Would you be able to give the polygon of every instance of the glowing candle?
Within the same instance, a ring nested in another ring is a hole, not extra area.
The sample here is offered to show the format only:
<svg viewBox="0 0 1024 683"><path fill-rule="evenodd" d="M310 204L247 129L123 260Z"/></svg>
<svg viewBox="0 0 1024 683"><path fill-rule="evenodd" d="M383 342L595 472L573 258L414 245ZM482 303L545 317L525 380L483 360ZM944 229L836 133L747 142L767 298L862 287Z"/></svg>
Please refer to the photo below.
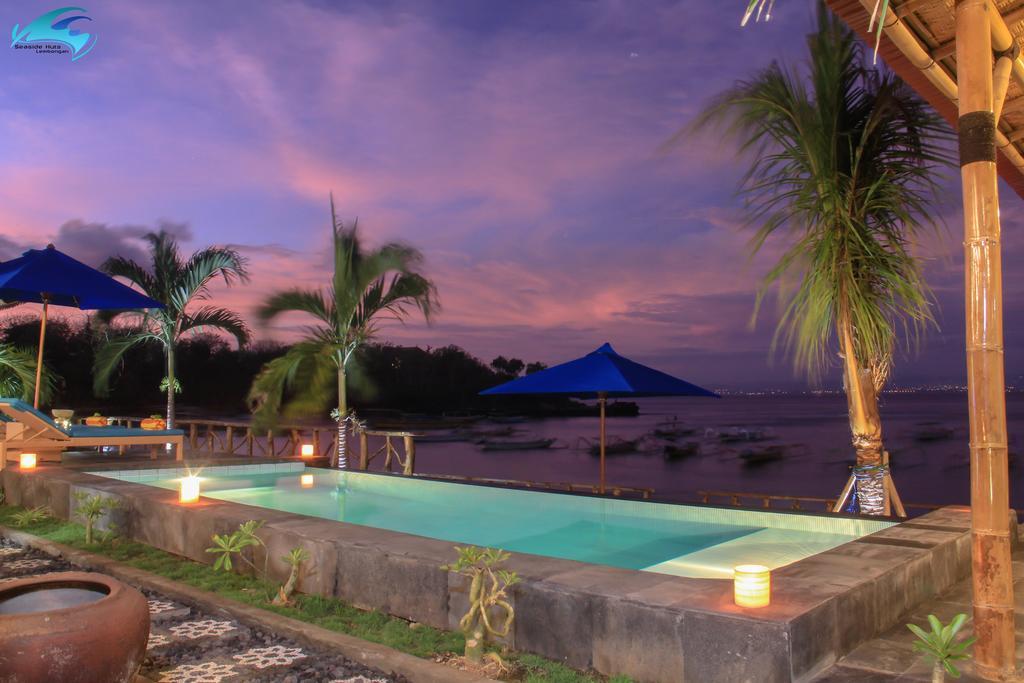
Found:
<svg viewBox="0 0 1024 683"><path fill-rule="evenodd" d="M314 474L302 474L300 477L300 483L303 488L309 488L313 487L314 483Z"/></svg>
<svg viewBox="0 0 1024 683"><path fill-rule="evenodd" d="M179 499L181 503L190 503L198 501L200 493L200 478L191 474L181 479Z"/></svg>
<svg viewBox="0 0 1024 683"><path fill-rule="evenodd" d="M312 444L302 444L301 449L301 457L307 458L314 456L314 448Z"/></svg>
<svg viewBox="0 0 1024 683"><path fill-rule="evenodd" d="M37 463L37 454L33 453L22 453L20 456L20 469L24 470L36 468Z"/></svg>
<svg viewBox="0 0 1024 683"><path fill-rule="evenodd" d="M736 605L743 607L763 607L770 604L770 572L767 567L760 565L741 565L734 568L734 601Z"/></svg>

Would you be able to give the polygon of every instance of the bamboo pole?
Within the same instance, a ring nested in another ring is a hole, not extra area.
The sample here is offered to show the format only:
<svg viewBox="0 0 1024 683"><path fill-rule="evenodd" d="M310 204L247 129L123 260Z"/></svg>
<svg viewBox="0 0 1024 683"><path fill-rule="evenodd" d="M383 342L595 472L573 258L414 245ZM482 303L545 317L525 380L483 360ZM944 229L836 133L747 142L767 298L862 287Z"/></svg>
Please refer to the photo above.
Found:
<svg viewBox="0 0 1024 683"><path fill-rule="evenodd" d="M972 571L974 630L978 639L973 649L977 672L987 680L1006 681L1014 675L1014 621L1009 508L1002 321L1001 261L993 84L993 33L998 15L988 0L958 0L956 4L956 35L959 99L959 133L964 212L966 323L966 347L970 428L972 535Z"/></svg>
<svg viewBox="0 0 1024 683"><path fill-rule="evenodd" d="M364 430L359 430L359 469L365 472L368 468L369 457L368 450L368 437Z"/></svg>
<svg viewBox="0 0 1024 683"><path fill-rule="evenodd" d="M607 394L604 392L599 392L598 397L598 401L600 409L600 426L599 439L600 443L599 448L600 453L599 474L599 494L605 494L606 470L606 408Z"/></svg>
<svg viewBox="0 0 1024 683"><path fill-rule="evenodd" d="M34 400L33 407L38 410L40 398L40 392L41 376L43 364L43 353L48 311L48 300L44 295L39 338L39 346L37 356L37 362L35 378L34 395Z"/></svg>

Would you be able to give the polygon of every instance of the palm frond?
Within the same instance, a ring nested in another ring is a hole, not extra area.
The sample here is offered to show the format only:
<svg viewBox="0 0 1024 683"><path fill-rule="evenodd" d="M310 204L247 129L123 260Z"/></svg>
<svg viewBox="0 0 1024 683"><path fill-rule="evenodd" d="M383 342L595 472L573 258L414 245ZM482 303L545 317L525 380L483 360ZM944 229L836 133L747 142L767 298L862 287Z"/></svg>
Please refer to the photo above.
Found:
<svg viewBox="0 0 1024 683"><path fill-rule="evenodd" d="M333 345L314 340L297 342L283 355L266 364L254 380L248 398L256 427L262 429L274 427L282 414L294 415L298 413L322 411L329 403L332 397L330 382L335 381L337 370L337 356ZM290 393L295 393L300 402L284 411L285 400ZM305 410L312 405L316 410Z"/></svg>
<svg viewBox="0 0 1024 683"><path fill-rule="evenodd" d="M150 253L153 263L152 271L157 292L153 297L166 305L170 306L173 288L178 281L183 266L175 237L164 229L154 233L149 233L144 238L150 245Z"/></svg>
<svg viewBox="0 0 1024 683"><path fill-rule="evenodd" d="M10 344L0 344L0 396L12 398L17 397L26 401L32 400L34 394L37 357L36 351L17 347ZM41 379L40 398L43 403L48 402L56 386L56 379L52 371L44 362Z"/></svg>
<svg viewBox="0 0 1024 683"><path fill-rule="evenodd" d="M121 256L114 256L109 258L102 264L100 269L111 276L124 278L141 289L146 295L159 300L162 292L158 291L157 284L152 274L143 266L131 260Z"/></svg>
<svg viewBox="0 0 1024 683"><path fill-rule="evenodd" d="M237 282L248 282L247 262L236 250L226 247L208 247L193 254L182 266L172 289L172 302L178 310L184 310L190 301L207 299L209 295L209 285L214 279L221 278L229 287Z"/></svg>
<svg viewBox="0 0 1024 683"><path fill-rule="evenodd" d="M191 332L199 333L214 330L225 332L234 337L240 347L247 345L251 336L249 330L243 319L235 313L226 309L212 306L203 306L182 316L178 330L180 334Z"/></svg>
<svg viewBox="0 0 1024 683"><path fill-rule="evenodd" d="M110 380L114 372L120 364L125 354L132 348L138 345L155 341L162 342L160 338L146 331L127 331L109 339L100 345L95 354L93 368L93 390L95 395L101 397L108 395Z"/></svg>
<svg viewBox="0 0 1024 683"><path fill-rule="evenodd" d="M266 323L283 314L290 312L300 312L309 314L328 325L333 325L332 307L324 298L323 294L315 290L301 289L292 289L273 294L255 310L260 322Z"/></svg>

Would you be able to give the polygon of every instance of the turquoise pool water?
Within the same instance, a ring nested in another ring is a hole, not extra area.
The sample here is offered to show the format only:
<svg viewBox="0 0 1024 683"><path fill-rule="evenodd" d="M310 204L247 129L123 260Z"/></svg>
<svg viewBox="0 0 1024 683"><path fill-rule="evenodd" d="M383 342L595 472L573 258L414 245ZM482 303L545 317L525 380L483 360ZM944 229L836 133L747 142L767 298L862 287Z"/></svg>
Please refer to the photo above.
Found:
<svg viewBox="0 0 1024 683"><path fill-rule="evenodd" d="M353 472L306 468L297 463L205 468L201 473L202 496L449 541L626 568L695 577L730 578L732 566L750 562L777 568L890 526L890 522L823 516L726 509L513 490ZM94 474L171 489L178 488L183 469L94 472ZM303 487L302 474L312 480Z"/></svg>

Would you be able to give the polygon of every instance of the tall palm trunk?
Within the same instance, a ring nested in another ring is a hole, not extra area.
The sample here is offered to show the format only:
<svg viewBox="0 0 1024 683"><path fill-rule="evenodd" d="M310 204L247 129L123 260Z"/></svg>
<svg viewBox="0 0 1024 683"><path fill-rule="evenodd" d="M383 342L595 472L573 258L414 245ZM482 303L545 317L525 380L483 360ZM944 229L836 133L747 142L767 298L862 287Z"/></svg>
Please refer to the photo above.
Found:
<svg viewBox="0 0 1024 683"><path fill-rule="evenodd" d="M173 344L167 346L167 394L166 429L173 429L175 421L175 388L176 384L175 371L175 349Z"/></svg>
<svg viewBox="0 0 1024 683"><path fill-rule="evenodd" d="M339 364L338 375L338 431L336 461L336 466L340 469L347 469L347 443L348 421L347 399L346 388L346 372L343 359Z"/></svg>
<svg viewBox="0 0 1024 683"><path fill-rule="evenodd" d="M840 312L839 333L844 361L844 389L847 397L849 420L853 445L856 455L855 475L857 498L861 513L866 514L884 515L884 479L882 431L874 373L871 368L862 367L857 358L854 345L852 324L845 309Z"/></svg>

